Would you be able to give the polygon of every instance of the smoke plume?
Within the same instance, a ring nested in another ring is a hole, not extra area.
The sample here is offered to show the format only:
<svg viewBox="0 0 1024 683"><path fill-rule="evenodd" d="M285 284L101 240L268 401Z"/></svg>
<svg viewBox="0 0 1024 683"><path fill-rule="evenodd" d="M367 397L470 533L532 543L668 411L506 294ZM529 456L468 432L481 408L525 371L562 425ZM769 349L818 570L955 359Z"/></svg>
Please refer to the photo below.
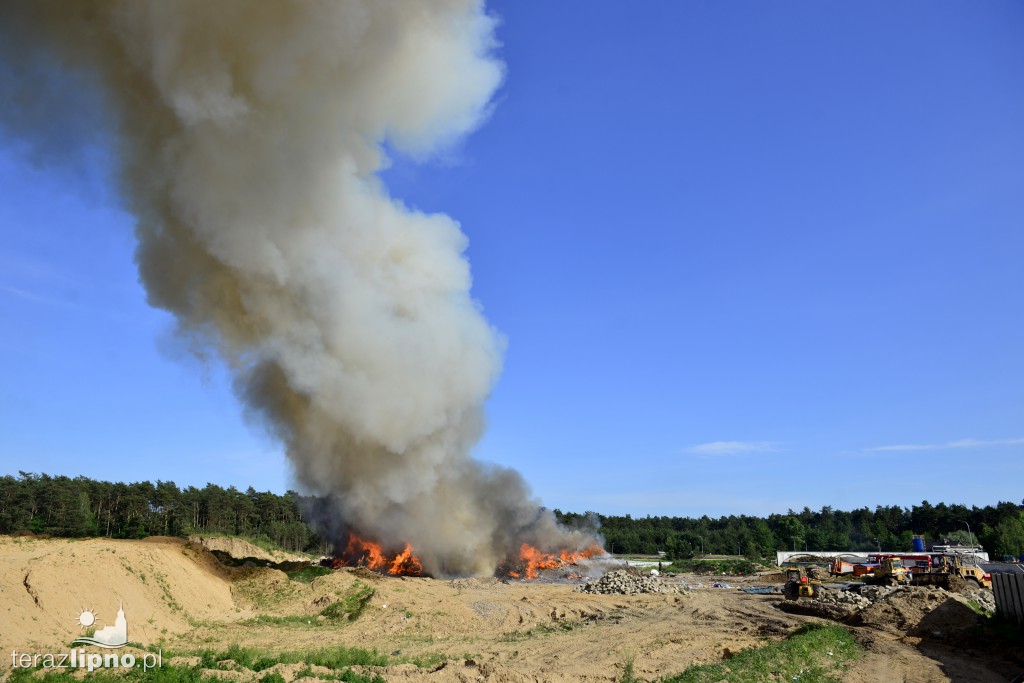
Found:
<svg viewBox="0 0 1024 683"><path fill-rule="evenodd" d="M494 55L494 22L477 0L379 1L103 0L8 2L0 4L0 48L6 67L3 119L9 131L43 140L57 129L60 112L47 104L64 72L99 92L114 131L121 193L137 220L137 264L150 304L174 313L179 331L200 352L215 351L231 368L239 398L284 443L299 482L311 492L330 497L330 518L387 544L412 543L428 572L438 576L488 574L524 541L542 547L574 546L589 540L561 529L540 507L517 472L478 463L469 454L483 427L482 406L501 368L502 341L471 297L465 235L449 216L415 212L389 197L375 173L385 164L382 143L419 158L457 139L480 123L504 72Z"/></svg>

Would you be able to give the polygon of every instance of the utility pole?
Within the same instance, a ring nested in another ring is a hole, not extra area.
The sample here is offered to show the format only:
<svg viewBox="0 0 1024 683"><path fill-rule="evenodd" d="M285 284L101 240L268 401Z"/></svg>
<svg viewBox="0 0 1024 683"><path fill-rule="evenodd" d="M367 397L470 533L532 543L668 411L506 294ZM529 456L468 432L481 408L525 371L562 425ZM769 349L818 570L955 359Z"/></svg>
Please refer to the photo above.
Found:
<svg viewBox="0 0 1024 683"><path fill-rule="evenodd" d="M961 523L965 524L969 533L969 539L971 544L973 545L977 545L974 539L970 526L966 521L960 519Z"/></svg>

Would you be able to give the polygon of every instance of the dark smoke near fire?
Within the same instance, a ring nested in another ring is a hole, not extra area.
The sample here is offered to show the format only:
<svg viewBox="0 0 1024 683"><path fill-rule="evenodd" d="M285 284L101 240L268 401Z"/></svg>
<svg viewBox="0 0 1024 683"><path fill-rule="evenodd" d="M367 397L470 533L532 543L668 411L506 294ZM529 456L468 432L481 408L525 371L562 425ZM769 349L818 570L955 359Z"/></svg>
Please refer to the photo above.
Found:
<svg viewBox="0 0 1024 683"><path fill-rule="evenodd" d="M209 0L35 0L0 3L0 91L4 132L28 141L39 156L53 150L83 89L100 102L115 142L121 195L137 221L137 265L150 303L174 314L179 334L201 355L216 354L233 372L236 391L246 408L283 443L301 486L330 500L318 519L323 529L351 529L398 554L410 545L426 573L439 576L486 575L520 555L523 544L549 552L587 549L594 537L562 528L541 507L517 472L475 461L469 455L483 428L482 406L500 371L503 342L470 295L471 279L461 227L446 215L417 213L389 197L376 174L386 163L381 144L419 158L458 139L481 123L504 71L493 55L495 22L479 3L467 0L308 2Z"/></svg>

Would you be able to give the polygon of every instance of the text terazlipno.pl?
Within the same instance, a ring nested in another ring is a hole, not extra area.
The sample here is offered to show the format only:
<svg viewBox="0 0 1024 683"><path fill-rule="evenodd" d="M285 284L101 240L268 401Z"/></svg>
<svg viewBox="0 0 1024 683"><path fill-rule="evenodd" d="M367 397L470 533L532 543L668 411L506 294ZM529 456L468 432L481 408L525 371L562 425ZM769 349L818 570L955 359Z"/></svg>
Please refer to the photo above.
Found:
<svg viewBox="0 0 1024 683"><path fill-rule="evenodd" d="M76 669L85 668L89 673L99 668L119 668L130 669L135 667L137 663L141 664L143 672L162 666L162 649L155 653L145 653L138 657L132 653L87 653L84 649L80 648L61 653L33 653L12 651L12 668Z"/></svg>

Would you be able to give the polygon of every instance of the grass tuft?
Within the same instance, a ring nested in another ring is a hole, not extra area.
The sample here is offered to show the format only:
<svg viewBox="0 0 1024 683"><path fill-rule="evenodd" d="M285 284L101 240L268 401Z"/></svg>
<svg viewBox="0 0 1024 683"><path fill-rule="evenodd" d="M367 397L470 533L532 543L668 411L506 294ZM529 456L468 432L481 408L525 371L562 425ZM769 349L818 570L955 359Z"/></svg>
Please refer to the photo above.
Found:
<svg viewBox="0 0 1024 683"><path fill-rule="evenodd" d="M339 600L323 609L320 614L330 620L337 620L346 619L350 621L356 620L362 613L375 592L373 588L357 581L351 590Z"/></svg>
<svg viewBox="0 0 1024 683"><path fill-rule="evenodd" d="M691 666L680 674L663 678L661 683L710 683L725 680L735 683L756 683L769 680L798 680L802 683L840 683L846 664L859 655L861 649L847 630L841 626L810 622L797 628L786 640L741 651L725 662Z"/></svg>
<svg viewBox="0 0 1024 683"><path fill-rule="evenodd" d="M162 667L143 672L141 665L125 670L99 670L89 673L79 670L65 670L20 668L12 670L7 681L11 683L162 683L222 683L222 679L215 674L203 670L228 670L243 668L258 674L278 664L307 664L297 678L313 676L311 666L327 668L329 673L317 673L315 678L353 683L386 683L380 675L353 671L352 666L386 666L389 662L388 657L377 652L353 648L335 648L304 652L291 652L268 654L254 648L246 648L236 644L222 651L207 650L197 653L201 661L195 666L176 666L165 663L170 655L165 652L165 662ZM284 677L276 671L255 677L259 683L284 683Z"/></svg>
<svg viewBox="0 0 1024 683"><path fill-rule="evenodd" d="M642 683L641 679L637 677L634 671L634 664L633 660L630 660L625 663L623 675L619 682L620 683Z"/></svg>
<svg viewBox="0 0 1024 683"><path fill-rule="evenodd" d="M573 620L564 620L549 624L541 624L524 631L513 631L504 633L499 639L500 642L517 642L531 638L540 635L546 635L559 632L574 630L583 626L585 622Z"/></svg>

